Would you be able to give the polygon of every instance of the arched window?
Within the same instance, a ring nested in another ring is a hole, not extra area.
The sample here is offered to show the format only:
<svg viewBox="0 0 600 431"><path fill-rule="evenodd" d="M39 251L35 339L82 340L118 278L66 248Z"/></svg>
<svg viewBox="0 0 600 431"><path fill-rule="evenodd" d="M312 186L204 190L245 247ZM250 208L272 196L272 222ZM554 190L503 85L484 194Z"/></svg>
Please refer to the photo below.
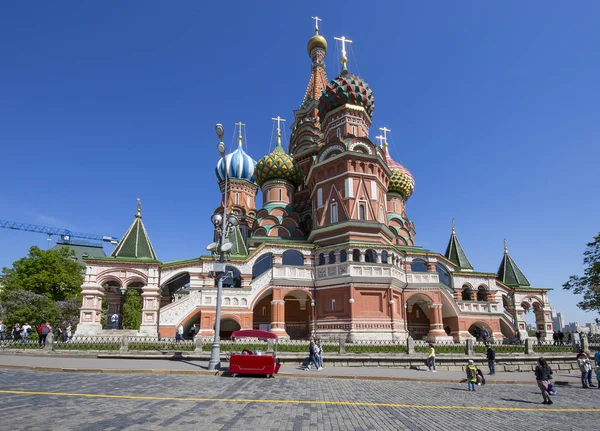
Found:
<svg viewBox="0 0 600 431"><path fill-rule="evenodd" d="M347 254L346 250L341 250L340 255L340 262L342 263L347 261Z"/></svg>
<svg viewBox="0 0 600 431"><path fill-rule="evenodd" d="M507 295L502 295L503 308L504 307L506 309L510 308L510 303Z"/></svg>
<svg viewBox="0 0 600 431"><path fill-rule="evenodd" d="M365 253L365 262L371 263L376 262L376 253L375 251L371 249L367 249Z"/></svg>
<svg viewBox="0 0 600 431"><path fill-rule="evenodd" d="M477 301L487 302L488 300L488 296L487 291L484 286L479 286L477 292Z"/></svg>
<svg viewBox="0 0 600 431"><path fill-rule="evenodd" d="M388 262L388 253L385 249L381 254L381 262L387 264Z"/></svg>
<svg viewBox="0 0 600 431"><path fill-rule="evenodd" d="M254 279L272 268L273 264L273 257L271 253L266 253L257 259L255 263L252 268L252 279Z"/></svg>
<svg viewBox="0 0 600 431"><path fill-rule="evenodd" d="M323 253L322 252L319 256L319 265L325 265L325 257Z"/></svg>
<svg viewBox="0 0 600 431"><path fill-rule="evenodd" d="M299 251L293 250L286 250L282 255L282 264L290 266L303 266L304 262L303 255Z"/></svg>
<svg viewBox="0 0 600 431"><path fill-rule="evenodd" d="M451 289L452 289L452 281L450 275L444 266L438 263L437 265L436 263L436 271L438 274L439 279L440 283Z"/></svg>
<svg viewBox="0 0 600 431"><path fill-rule="evenodd" d="M354 249L352 253L352 260L355 262L359 262L360 260L360 251L358 249Z"/></svg>
<svg viewBox="0 0 600 431"><path fill-rule="evenodd" d="M366 206L364 203L360 203L359 206L359 220L366 220Z"/></svg>
<svg viewBox="0 0 600 431"><path fill-rule="evenodd" d="M427 266L425 261L421 259L414 259L411 264L411 271L414 272L426 272L428 271Z"/></svg>
<svg viewBox="0 0 600 431"><path fill-rule="evenodd" d="M334 251L330 251L328 255L328 264L334 264L335 262L335 253Z"/></svg>
<svg viewBox="0 0 600 431"><path fill-rule="evenodd" d="M227 277L223 280L223 288L241 288L242 285L241 280L241 275L240 271L236 268L229 265L225 268L227 272L231 271L231 276ZM215 287L217 284L217 280L215 280Z"/></svg>
<svg viewBox="0 0 600 431"><path fill-rule="evenodd" d="M471 288L467 285L463 285L462 296L462 300L469 301L473 300L472 299Z"/></svg>

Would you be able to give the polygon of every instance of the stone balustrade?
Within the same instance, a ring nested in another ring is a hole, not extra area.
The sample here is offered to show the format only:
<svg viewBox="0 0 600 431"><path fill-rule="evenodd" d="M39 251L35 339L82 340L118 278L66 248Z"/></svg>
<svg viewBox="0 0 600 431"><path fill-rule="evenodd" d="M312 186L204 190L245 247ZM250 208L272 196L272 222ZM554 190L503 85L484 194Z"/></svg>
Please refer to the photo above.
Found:
<svg viewBox="0 0 600 431"><path fill-rule="evenodd" d="M482 313L499 313L503 311L499 307L497 303L486 302L474 301L457 301L457 304L461 312Z"/></svg>

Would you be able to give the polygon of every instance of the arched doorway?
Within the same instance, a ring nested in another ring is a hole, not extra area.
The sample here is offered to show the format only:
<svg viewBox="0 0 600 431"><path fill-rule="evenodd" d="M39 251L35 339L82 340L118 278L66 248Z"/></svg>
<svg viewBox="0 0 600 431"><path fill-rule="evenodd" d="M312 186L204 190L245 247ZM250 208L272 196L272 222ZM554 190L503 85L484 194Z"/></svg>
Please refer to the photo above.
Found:
<svg viewBox="0 0 600 431"><path fill-rule="evenodd" d="M240 325L235 319L231 318L222 318L220 324L220 335L221 339L230 339L233 332L241 329Z"/></svg>
<svg viewBox="0 0 600 431"><path fill-rule="evenodd" d="M284 297L285 305L285 329L291 340L292 339L308 339L310 336L310 325L312 313L311 297L304 291L300 290L297 290L290 292Z"/></svg>
<svg viewBox="0 0 600 431"><path fill-rule="evenodd" d="M426 337L430 329L430 311L429 307L432 303L431 299L425 295L417 294L408 298L406 312L407 328L410 336L414 339L422 339Z"/></svg>
<svg viewBox="0 0 600 431"><path fill-rule="evenodd" d="M471 325L468 330L471 335L478 341L483 341L484 328L487 332L487 338L488 340L492 338L492 328L486 323L480 322L476 322Z"/></svg>

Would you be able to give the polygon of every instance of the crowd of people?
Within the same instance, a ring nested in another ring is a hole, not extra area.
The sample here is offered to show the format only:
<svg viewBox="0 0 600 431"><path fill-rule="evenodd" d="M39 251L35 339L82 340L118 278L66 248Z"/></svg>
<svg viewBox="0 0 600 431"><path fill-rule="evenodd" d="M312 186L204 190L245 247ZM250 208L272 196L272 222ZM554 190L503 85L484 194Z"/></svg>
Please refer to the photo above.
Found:
<svg viewBox="0 0 600 431"><path fill-rule="evenodd" d="M15 323L12 328L9 328L0 320L0 340L11 340L24 343L35 342L32 335L37 332L37 340L41 348L45 346L48 334L52 333L56 339L62 342L68 342L72 337L72 325L68 322L64 322L56 328L49 322L45 322L40 325L34 330L30 324L26 322L22 325L19 323Z"/></svg>

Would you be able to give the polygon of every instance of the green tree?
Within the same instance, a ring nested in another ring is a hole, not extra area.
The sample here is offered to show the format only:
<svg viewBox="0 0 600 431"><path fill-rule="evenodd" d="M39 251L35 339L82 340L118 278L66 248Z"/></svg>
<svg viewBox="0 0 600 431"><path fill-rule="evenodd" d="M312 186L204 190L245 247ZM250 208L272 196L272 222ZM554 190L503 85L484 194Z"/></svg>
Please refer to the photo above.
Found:
<svg viewBox="0 0 600 431"><path fill-rule="evenodd" d="M108 300L107 296L102 297L102 301L101 305L102 307L101 318L101 325L103 329L106 325L107 320L108 304Z"/></svg>
<svg viewBox="0 0 600 431"><path fill-rule="evenodd" d="M5 294L3 300L2 305L5 310L5 322L9 327L17 323L23 324L27 322L33 327L36 328L44 322L49 322L55 326L60 318L60 309L57 303L43 295L24 290L15 290Z"/></svg>
<svg viewBox="0 0 600 431"><path fill-rule="evenodd" d="M123 329L132 329L139 330L142 320L142 298L139 292L134 289L127 289L124 296L125 296L123 306Z"/></svg>
<svg viewBox="0 0 600 431"><path fill-rule="evenodd" d="M5 279L3 285L2 297L10 292L21 290L30 291L56 301L63 301L76 297L80 292L80 287L83 281L83 271L84 267L74 260L74 251L67 247L50 250L44 250L32 245L28 255L14 262L12 268L3 268Z"/></svg>
<svg viewBox="0 0 600 431"><path fill-rule="evenodd" d="M594 241L587 244L587 248L584 254L584 265L586 266L583 276L574 275L570 277L568 282L563 285L563 289L571 290L576 294L582 294L584 299L577 304L582 310L591 311L596 311L600 313L600 233L594 237Z"/></svg>

